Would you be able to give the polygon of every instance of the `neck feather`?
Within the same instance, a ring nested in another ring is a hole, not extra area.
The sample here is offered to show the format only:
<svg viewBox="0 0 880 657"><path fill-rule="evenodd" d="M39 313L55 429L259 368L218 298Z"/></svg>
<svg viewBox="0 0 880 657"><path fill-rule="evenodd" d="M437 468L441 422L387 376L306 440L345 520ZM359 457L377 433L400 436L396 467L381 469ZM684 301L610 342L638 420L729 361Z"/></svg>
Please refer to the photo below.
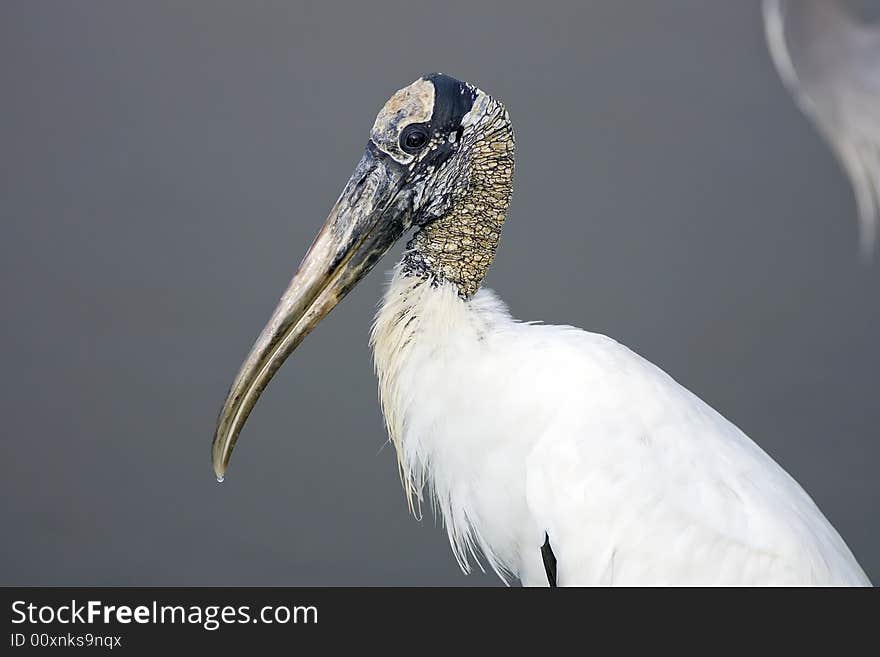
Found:
<svg viewBox="0 0 880 657"><path fill-rule="evenodd" d="M447 359L468 359L485 348L488 337L513 322L505 305L491 290L484 289L470 301L463 300L454 285L404 273L402 265L397 267L381 302L371 330L370 343L379 384L379 397L389 437L396 450L401 478L411 510L417 513L429 475L432 448L423 441L425 437L410 421L414 413L419 417L420 409L419 402L431 398L430 392L414 395L413 391L423 389L425 372L438 367L442 370Z"/></svg>

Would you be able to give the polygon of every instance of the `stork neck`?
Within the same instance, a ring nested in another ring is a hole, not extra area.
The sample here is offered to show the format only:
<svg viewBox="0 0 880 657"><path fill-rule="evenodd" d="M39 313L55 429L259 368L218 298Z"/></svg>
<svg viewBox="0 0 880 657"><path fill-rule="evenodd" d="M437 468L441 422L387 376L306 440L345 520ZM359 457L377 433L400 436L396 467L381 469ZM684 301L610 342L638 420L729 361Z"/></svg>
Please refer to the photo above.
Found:
<svg viewBox="0 0 880 657"><path fill-rule="evenodd" d="M462 298L469 299L476 293L493 261L509 206L512 189L514 138L509 128L488 134L471 147L467 170L462 177L462 189L457 197L453 197L449 211L421 227L409 242L402 263L403 274L454 284Z"/></svg>

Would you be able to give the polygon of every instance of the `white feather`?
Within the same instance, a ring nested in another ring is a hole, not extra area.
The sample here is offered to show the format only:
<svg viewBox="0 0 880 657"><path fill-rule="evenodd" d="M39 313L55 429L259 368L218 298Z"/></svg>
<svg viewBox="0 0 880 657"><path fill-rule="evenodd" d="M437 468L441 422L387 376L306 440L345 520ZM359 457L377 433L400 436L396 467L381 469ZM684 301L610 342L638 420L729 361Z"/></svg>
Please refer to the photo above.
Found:
<svg viewBox="0 0 880 657"><path fill-rule="evenodd" d="M505 582L516 576L528 585L547 585L540 549L546 532L558 561L559 585L631 584L870 584L845 544L801 487L736 427L656 367L609 338L570 327L521 323L512 319L501 301L490 291L482 288L469 303L459 298L454 287L404 276L396 270L377 316L371 338L384 413L408 493L420 500L425 484L432 492L463 570L479 551Z"/></svg>

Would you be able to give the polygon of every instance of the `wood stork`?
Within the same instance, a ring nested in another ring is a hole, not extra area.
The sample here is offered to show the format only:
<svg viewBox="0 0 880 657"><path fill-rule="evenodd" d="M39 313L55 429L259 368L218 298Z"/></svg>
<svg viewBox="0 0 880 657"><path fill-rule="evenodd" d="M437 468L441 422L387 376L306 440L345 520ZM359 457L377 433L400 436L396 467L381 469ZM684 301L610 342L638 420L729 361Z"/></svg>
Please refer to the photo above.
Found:
<svg viewBox="0 0 880 657"><path fill-rule="evenodd" d="M814 123L831 146L849 177L855 193L859 213L861 244L866 255L872 254L880 224L880 27L863 23L847 11L844 0L764 0L763 7L766 38L773 61L785 85L803 111Z"/></svg>
<svg viewBox="0 0 880 657"><path fill-rule="evenodd" d="M571 327L516 322L499 298L480 285L495 255L511 195L514 164L514 137L509 116L502 104L473 85L433 73L396 92L377 115L366 150L233 383L219 417L213 445L214 472L222 481L238 434L263 389L291 352L410 227L416 230L384 296L371 333L382 408L410 505L418 506L427 487L442 515L453 551L465 572L480 552L505 582L517 577L524 585L871 584L842 539L799 485L740 430L658 368L610 338Z"/></svg>

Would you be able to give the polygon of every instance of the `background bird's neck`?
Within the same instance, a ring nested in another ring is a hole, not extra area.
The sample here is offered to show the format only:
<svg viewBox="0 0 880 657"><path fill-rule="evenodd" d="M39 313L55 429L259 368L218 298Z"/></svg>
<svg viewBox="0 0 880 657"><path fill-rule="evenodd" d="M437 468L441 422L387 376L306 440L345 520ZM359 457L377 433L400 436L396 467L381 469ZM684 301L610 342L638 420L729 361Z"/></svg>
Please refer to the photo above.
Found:
<svg viewBox="0 0 880 657"><path fill-rule="evenodd" d="M508 119L502 129L484 131L479 139L469 147L468 170L463 174L461 191L453 200L450 211L420 228L408 244L401 266L406 275L449 282L456 286L461 297L468 300L478 290L494 258L509 205L512 188L514 153L513 136Z"/></svg>

